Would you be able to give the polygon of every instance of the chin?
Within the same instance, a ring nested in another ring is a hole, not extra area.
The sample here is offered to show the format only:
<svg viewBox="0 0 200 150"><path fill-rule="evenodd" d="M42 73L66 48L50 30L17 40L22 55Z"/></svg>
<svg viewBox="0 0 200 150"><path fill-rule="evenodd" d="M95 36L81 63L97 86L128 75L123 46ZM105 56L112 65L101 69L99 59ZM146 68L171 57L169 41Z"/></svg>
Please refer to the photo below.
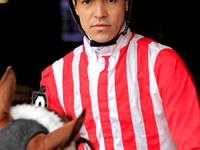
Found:
<svg viewBox="0 0 200 150"><path fill-rule="evenodd" d="M115 36L111 37L101 35L93 38L91 39L99 43L104 43L109 41L113 39Z"/></svg>
<svg viewBox="0 0 200 150"><path fill-rule="evenodd" d="M97 33L94 35L89 35L91 39L99 43L103 43L107 42L111 40L115 37L115 33L114 35L109 33L101 32L103 33L99 32L101 33Z"/></svg>

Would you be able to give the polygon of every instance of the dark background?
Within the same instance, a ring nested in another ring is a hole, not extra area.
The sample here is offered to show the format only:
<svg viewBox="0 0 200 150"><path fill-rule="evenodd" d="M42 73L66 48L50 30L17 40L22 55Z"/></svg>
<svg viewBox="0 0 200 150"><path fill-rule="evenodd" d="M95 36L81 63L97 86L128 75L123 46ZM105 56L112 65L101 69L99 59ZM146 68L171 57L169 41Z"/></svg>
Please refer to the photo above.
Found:
<svg viewBox="0 0 200 150"><path fill-rule="evenodd" d="M0 51L0 76L2 75L8 65L12 65L17 76L18 84L22 84L32 86L39 86L41 72L49 65L56 61L81 44L82 43L70 43L61 41L61 18L59 0L42 0L38 1L26 0L11 0L5 4L0 4L0 44L1 42ZM192 74L196 83L198 91L200 91L200 72L199 68L200 62L199 54L200 50L199 44L200 38L199 39L200 31L200 15L197 2L187 1L182 2L176 1L146 1L134 1L133 6L131 24L131 30L144 36L152 38L161 43L169 46L176 50L176 51L183 59L186 63Z"/></svg>

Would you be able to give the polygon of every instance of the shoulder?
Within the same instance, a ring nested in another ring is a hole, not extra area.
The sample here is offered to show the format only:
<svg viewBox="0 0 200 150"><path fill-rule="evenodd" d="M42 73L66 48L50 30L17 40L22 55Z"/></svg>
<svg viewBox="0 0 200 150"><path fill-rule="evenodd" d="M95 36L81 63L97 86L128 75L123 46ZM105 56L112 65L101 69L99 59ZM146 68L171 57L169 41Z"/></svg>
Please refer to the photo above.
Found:
<svg viewBox="0 0 200 150"><path fill-rule="evenodd" d="M157 55L155 61L155 65L154 70L157 70L162 68L160 67L164 67L163 70L164 68L170 71L172 71L174 69L179 69L179 71L181 70L185 70L189 71L185 63L181 57L177 54L175 50L167 48L166 49L162 49Z"/></svg>
<svg viewBox="0 0 200 150"><path fill-rule="evenodd" d="M159 80L165 82L163 81L168 82L173 80L175 82L179 83L183 82L183 79L189 79L193 81L194 83L193 78L187 66L181 57L177 54L175 50L171 49L163 49L158 53L156 58L155 60L154 71L157 81Z"/></svg>
<svg viewBox="0 0 200 150"><path fill-rule="evenodd" d="M48 67L43 70L41 76L42 74L42 78L44 78L54 73L52 72L54 71L53 68L55 65L55 68L59 68L62 67L64 62L66 63L64 64L71 64L69 63L73 61L73 57L79 53L81 53L83 50L83 45L80 46L76 48L72 51L60 59L56 61L52 64L48 66Z"/></svg>
<svg viewBox="0 0 200 150"><path fill-rule="evenodd" d="M179 56L175 50L167 46L152 40L148 38L143 38L145 39L141 39L143 44L147 44L148 48L148 53L151 64L154 69L154 71L156 74L160 74L162 71L165 75L168 71L169 74L176 70L189 72L189 71L185 63L181 57Z"/></svg>
<svg viewBox="0 0 200 150"><path fill-rule="evenodd" d="M173 49L168 46L162 44L150 38L142 36L142 35L132 32L132 35L131 42L134 42L136 45L138 50L140 50L147 49L150 56L153 55L157 56L157 55L161 50L168 49Z"/></svg>
<svg viewBox="0 0 200 150"><path fill-rule="evenodd" d="M175 50L168 48L167 48L159 51L155 58L154 67L154 72L156 79L160 92L161 96L166 95L167 91L166 93L167 89L169 94L174 92L175 93L181 90L180 87L182 87L182 89L185 93L185 91L189 91L188 87L190 87L190 91L191 89L195 89L195 83L193 79L192 75L189 70L187 66L181 57L177 54Z"/></svg>
<svg viewBox="0 0 200 150"><path fill-rule="evenodd" d="M61 58L53 63L54 64L49 65L48 67L43 70L41 76L42 74L42 78L45 78L50 75L53 74L54 71L53 68L55 66L59 68L60 67L63 65L63 59L67 59L65 60L70 59L71 56L73 52L71 52L69 53L62 58Z"/></svg>
<svg viewBox="0 0 200 150"><path fill-rule="evenodd" d="M148 62L151 67L154 71L155 76L157 80L158 81L162 81L160 80L161 78L163 82L164 81L168 82L170 78L172 79L183 78L183 76L186 76L192 78L191 74L185 63L182 59L176 52L175 50L167 46L157 42L149 38L145 37L144 37L138 34L135 34L135 37L132 39L136 41L137 52L142 59L145 56L143 55L148 55Z"/></svg>
<svg viewBox="0 0 200 150"><path fill-rule="evenodd" d="M177 54L175 50L169 48L165 48L161 50L160 50L155 57L154 64L154 72L157 78L159 78L159 76L166 77L166 79L169 79L170 76L174 78L175 78L175 74L179 76L183 76L185 74L189 74L191 76L190 72L182 58Z"/></svg>
<svg viewBox="0 0 200 150"><path fill-rule="evenodd" d="M154 67L155 63L157 64L166 62L167 63L173 63L175 61L179 61L183 62L179 55L177 54L175 50L174 50L170 47L162 44L150 38L142 36L142 35L134 33L132 33L134 36L131 42L134 42L137 48L137 51L144 51L139 53L143 55L144 53L148 54L148 56L153 67Z"/></svg>

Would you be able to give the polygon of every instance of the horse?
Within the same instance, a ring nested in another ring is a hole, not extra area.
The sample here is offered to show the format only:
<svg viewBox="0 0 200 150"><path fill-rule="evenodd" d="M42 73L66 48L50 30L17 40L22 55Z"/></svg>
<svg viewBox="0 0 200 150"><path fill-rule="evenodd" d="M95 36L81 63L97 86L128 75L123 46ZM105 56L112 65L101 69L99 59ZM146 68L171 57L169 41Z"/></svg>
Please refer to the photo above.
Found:
<svg viewBox="0 0 200 150"><path fill-rule="evenodd" d="M38 107L28 104L24 104L12 106L14 100L16 87L16 77L14 71L10 65L6 70L0 81L0 148L6 150L14 150L12 149L24 150L76 150L82 142L87 144L83 146L89 146L92 150L96 150L92 142L86 139L79 136L80 130L84 122L86 109L84 109L78 118L74 119L74 120L68 115L61 117L53 111L46 108Z"/></svg>

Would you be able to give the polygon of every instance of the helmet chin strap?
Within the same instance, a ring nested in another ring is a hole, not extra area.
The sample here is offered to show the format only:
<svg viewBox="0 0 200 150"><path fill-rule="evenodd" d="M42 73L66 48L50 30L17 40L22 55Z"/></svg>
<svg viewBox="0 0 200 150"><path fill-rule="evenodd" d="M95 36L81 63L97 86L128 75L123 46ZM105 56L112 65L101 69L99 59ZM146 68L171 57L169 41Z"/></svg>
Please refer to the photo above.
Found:
<svg viewBox="0 0 200 150"><path fill-rule="evenodd" d="M116 42L117 38L113 38L113 39L109 41L104 43L100 43L93 40L90 41L90 46L100 47L104 46L108 46L111 45L116 44ZM121 35L121 34L122 33L118 34Z"/></svg>
<svg viewBox="0 0 200 150"><path fill-rule="evenodd" d="M93 40L90 40L90 46L100 47L104 46L108 46L111 45L116 44L117 39L118 39L121 34L124 35L126 34L129 26L129 22L130 23L128 19L126 22L126 27L125 25L124 31L123 31L116 36L111 40L107 42L101 43L97 42ZM87 35L86 37L89 39Z"/></svg>

